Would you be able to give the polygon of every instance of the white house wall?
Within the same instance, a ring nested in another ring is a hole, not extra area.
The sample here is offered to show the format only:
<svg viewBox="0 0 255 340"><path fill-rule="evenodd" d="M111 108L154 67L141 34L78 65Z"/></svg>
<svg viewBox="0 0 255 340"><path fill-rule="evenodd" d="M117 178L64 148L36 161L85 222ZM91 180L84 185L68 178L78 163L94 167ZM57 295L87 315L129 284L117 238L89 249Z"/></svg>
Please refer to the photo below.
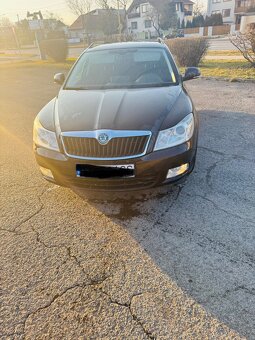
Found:
<svg viewBox="0 0 255 340"><path fill-rule="evenodd" d="M150 19L148 14L151 9L152 11L153 7L148 3L144 3L141 5L140 6L140 17L130 18L128 18L128 31L131 33L138 35L142 33L148 33L151 35L156 35L157 33L156 29L153 26L149 28L145 28L145 20L150 20ZM142 5L146 5L145 4L148 5L149 10L147 13L142 13ZM132 29L132 22L137 22L137 29Z"/></svg>
<svg viewBox="0 0 255 340"><path fill-rule="evenodd" d="M137 38L141 37L142 39L142 35L146 34L146 33L150 35L151 36L157 36L157 31L153 26L150 28L146 28L145 25L145 20L150 20L150 16L149 14L150 10L153 10L153 8L150 4L145 2L139 6L140 8L140 17L130 18L128 18L128 29L129 33L130 33L137 36ZM186 17L184 17L184 12L181 12L178 7L177 13L178 20L179 18L181 23L184 18L186 22ZM142 6L146 4L147 6L148 4L149 11L146 13L142 13ZM132 29L132 22L137 22L137 29ZM155 22L156 26L158 26L157 22L156 24ZM193 17L188 17L191 18Z"/></svg>
<svg viewBox="0 0 255 340"><path fill-rule="evenodd" d="M252 15L242 16L241 21L240 31L241 33L245 33L249 27L250 24L254 24L255 26L255 14L250 14Z"/></svg>
<svg viewBox="0 0 255 340"><path fill-rule="evenodd" d="M220 2L214 3L212 2L216 0L213 0L208 0L208 4L207 15L210 16L214 12L219 11L219 13L223 14L223 10L230 9L230 16L228 17L223 17L223 23L234 23L235 21L235 12L234 14L235 8L235 0L226 1L222 0L217 0Z"/></svg>

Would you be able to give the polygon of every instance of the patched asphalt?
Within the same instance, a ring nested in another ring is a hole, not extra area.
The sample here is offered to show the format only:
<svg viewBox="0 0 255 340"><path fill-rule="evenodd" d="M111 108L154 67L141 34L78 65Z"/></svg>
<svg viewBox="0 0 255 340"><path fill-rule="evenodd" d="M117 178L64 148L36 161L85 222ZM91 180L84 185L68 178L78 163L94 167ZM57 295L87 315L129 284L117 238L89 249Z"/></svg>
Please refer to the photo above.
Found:
<svg viewBox="0 0 255 340"><path fill-rule="evenodd" d="M52 75L59 70L43 66L39 68L0 69L0 325L0 339L95 339L224 339L255 338L255 142L255 111L254 84L230 83L222 81L196 80L187 84L200 115L200 134L197 164L194 172L183 186L173 186L148 196L110 202L87 199L85 195L78 195L70 190L49 184L41 178L32 153L32 125L34 117L41 107L57 93L57 88L52 82Z"/></svg>

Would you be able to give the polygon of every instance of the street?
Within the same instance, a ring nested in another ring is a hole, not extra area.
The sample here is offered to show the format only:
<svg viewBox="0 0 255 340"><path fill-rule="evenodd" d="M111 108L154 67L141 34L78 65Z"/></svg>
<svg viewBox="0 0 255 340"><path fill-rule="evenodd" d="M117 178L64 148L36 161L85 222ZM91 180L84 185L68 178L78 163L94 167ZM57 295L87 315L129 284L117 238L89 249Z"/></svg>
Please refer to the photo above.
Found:
<svg viewBox="0 0 255 340"><path fill-rule="evenodd" d="M31 47L32 48L21 49L20 51L16 49L0 50L0 61L25 60L29 59L30 60L39 60L39 52L37 48ZM231 43L227 36L222 38L218 38L210 39L209 51L233 51L238 50ZM83 51L84 51L84 47L75 47L69 46L69 54L68 54L70 58L78 58ZM241 59L241 54L240 57L234 56L224 56L220 59Z"/></svg>
<svg viewBox="0 0 255 340"><path fill-rule="evenodd" d="M254 83L235 83L203 79L187 82L187 86L199 112L200 120L200 134L197 165L184 186L174 186L165 188L148 196L114 201L88 200L85 195L80 196L68 189L55 186L42 179L35 162L32 150L32 125L37 112L58 92L58 86L53 84L53 74L62 71L56 67L43 65L39 67L16 68L10 67L0 69L0 251L0 339L224 339L255 338L255 166L255 134Z"/></svg>

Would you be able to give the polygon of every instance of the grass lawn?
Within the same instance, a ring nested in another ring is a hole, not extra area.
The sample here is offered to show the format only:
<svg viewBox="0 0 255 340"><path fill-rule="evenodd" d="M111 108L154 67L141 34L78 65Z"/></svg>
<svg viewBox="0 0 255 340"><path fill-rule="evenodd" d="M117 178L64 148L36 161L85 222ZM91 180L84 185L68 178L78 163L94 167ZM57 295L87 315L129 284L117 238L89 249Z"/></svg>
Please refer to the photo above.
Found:
<svg viewBox="0 0 255 340"><path fill-rule="evenodd" d="M241 79L248 80L255 80L255 68L252 68L247 61L238 60L234 59L227 60L217 59L207 60L205 59L200 65L200 69L203 77L207 77L224 78L231 80L237 80ZM0 68L10 68L14 67L18 68L39 67L52 67L57 68L68 71L72 66L75 61L75 58L70 58L64 63L56 63L52 61L23 61L17 62L17 61L6 64L0 64ZM180 70L183 74L185 68L180 68Z"/></svg>
<svg viewBox="0 0 255 340"><path fill-rule="evenodd" d="M36 56L36 54L26 53L18 53L20 52L14 53L6 53L0 52L0 57L27 57L27 58Z"/></svg>
<svg viewBox="0 0 255 340"><path fill-rule="evenodd" d="M200 67L202 76L207 77L219 77L226 78L231 80L240 79L250 79L255 80L255 68L250 66L250 65L247 61L233 60L224 60L217 59L213 60L205 60L201 63Z"/></svg>
<svg viewBox="0 0 255 340"><path fill-rule="evenodd" d="M232 50L234 51L228 50L209 50L206 55L211 56L238 56L242 57L241 53L237 50Z"/></svg>

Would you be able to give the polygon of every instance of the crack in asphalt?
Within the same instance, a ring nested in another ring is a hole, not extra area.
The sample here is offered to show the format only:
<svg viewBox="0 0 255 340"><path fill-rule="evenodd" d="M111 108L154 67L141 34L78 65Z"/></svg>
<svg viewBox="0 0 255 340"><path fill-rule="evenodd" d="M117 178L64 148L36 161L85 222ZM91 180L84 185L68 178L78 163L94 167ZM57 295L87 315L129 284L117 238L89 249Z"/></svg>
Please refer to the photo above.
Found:
<svg viewBox="0 0 255 340"><path fill-rule="evenodd" d="M28 319L40 311L51 307L52 304L58 299L62 297L68 292L71 290L78 288L83 288L90 287L96 292L100 291L103 295L107 296L111 304L128 308L133 320L138 324L140 325L146 336L150 339L156 339L156 337L152 335L152 333L146 329L145 325L142 322L135 314L132 310L132 302L135 297L143 295L146 292L134 294L131 298L129 303L127 304L122 303L112 299L112 297L100 287L104 281L108 279L110 275L102 280L92 281L89 283L75 284L67 288L61 293L57 294L45 305L36 309L36 310L27 314L22 324L23 324L23 329L24 329L23 333L19 333L19 335L21 335L25 336L26 332L25 330ZM78 298L73 302L77 302ZM17 335L17 333L13 333L13 335Z"/></svg>
<svg viewBox="0 0 255 340"><path fill-rule="evenodd" d="M212 173L216 168L219 164L224 162L228 160L226 159L221 159L216 161L211 165L211 166L206 169L206 182L208 186L212 191L213 187L213 186L211 182L212 174Z"/></svg>
<svg viewBox="0 0 255 340"><path fill-rule="evenodd" d="M113 300L109 294L101 289L95 288L96 286L100 285L112 275L109 275L99 280L92 280L88 283L77 283L68 287L62 292L55 295L53 297L48 303L32 312L28 313L25 317L23 322L19 323L23 325L23 332L15 333L15 332L10 335L3 334L3 336L11 336L16 335L25 336L25 330L28 319L34 315L42 310L49 308L55 301L63 296L68 292L76 288L84 288L90 286L96 291L100 290L104 294L108 297L111 303L128 308L133 319L136 322L140 325L147 337L151 339L155 339L151 332L147 331L143 322L137 318L137 317L132 311L131 307L132 301L135 297L143 294L144 293L139 293L132 296L129 304L123 304L117 300ZM18 235L24 235L30 233L34 233L36 236L36 241L43 246L48 249L65 249L67 254L68 258L75 261L78 266L85 277L88 278L88 276L83 267L81 263L76 256L72 254L71 247L67 247L66 245L48 245L41 239L40 234L33 226L30 227L32 231L22 232L17 232L16 229L24 224L40 213L44 209L44 205L42 201L42 197L50 190L46 189L38 198L41 204L39 209L28 217L20 222L13 230L3 229L1 228L0 230ZM63 261L62 265L66 263L68 261ZM178 192L177 199L179 195L180 189Z"/></svg>
<svg viewBox="0 0 255 340"><path fill-rule="evenodd" d="M232 154L228 154L221 152L217 150L211 149L207 147L203 146L198 146L198 149L202 149L215 154L216 155L223 157L227 157L230 159L228 160L234 159L234 160L238 159L243 160L245 161L254 163L254 159L250 159L244 156L240 155Z"/></svg>
<svg viewBox="0 0 255 340"><path fill-rule="evenodd" d="M255 260L252 256L248 254L244 254L247 259L247 260L240 258L239 254L236 254L236 259L234 259L234 255L229 255L230 250L231 252L231 247L228 246L222 242L215 240L214 240L207 236L199 233L197 233L190 229L185 228L185 231L182 227L179 231L176 232L166 228L161 228L162 232L181 237L188 237L189 235L189 240L195 239L194 240L194 242L202 248L207 248L212 250L216 253L220 255L224 255L225 257L230 258L229 260L234 263L236 263L240 262L249 266L253 268L254 264L255 264Z"/></svg>
<svg viewBox="0 0 255 340"><path fill-rule="evenodd" d="M185 185L179 185L177 186L178 190L176 196L173 200L171 204L168 206L167 207L164 212L162 212L155 222L154 222L150 228L149 229L148 227L146 232L142 237L142 238L137 241L140 243L141 243L146 239L150 232L154 229L156 225L161 225L161 221L164 217L171 209L174 206L180 195L184 186ZM169 225L171 226L170 223Z"/></svg>
<svg viewBox="0 0 255 340"><path fill-rule="evenodd" d="M255 288L250 288L250 289L246 287L243 285L235 287L233 290L226 290L226 292L220 297L226 298L227 296L228 295L232 293L236 292L240 290L243 290L249 294L254 295L255 295Z"/></svg>
<svg viewBox="0 0 255 340"><path fill-rule="evenodd" d="M35 212L31 214L27 217L25 219L21 220L21 222L16 225L12 231L16 231L19 228L24 224L29 221L34 217L40 213L44 208L44 205L42 201L42 197L50 190L48 189L46 190L45 190L37 197L39 202L39 207Z"/></svg>
<svg viewBox="0 0 255 340"><path fill-rule="evenodd" d="M225 157L226 156L230 156L226 154L217 150L211 149L207 147L203 146L200 146L199 144L198 149L202 149L213 153L219 156Z"/></svg>
<svg viewBox="0 0 255 340"><path fill-rule="evenodd" d="M146 325L139 319L132 309L132 304L135 297L143 295L146 292L134 294L131 298L129 303L122 303L112 298L110 294L103 290L100 285L112 275L110 275L100 280L93 280L89 283L76 283L68 287L62 292L55 295L53 297L48 303L32 312L31 312L26 315L24 321L20 324L23 324L24 332L13 333L7 335L3 334L3 336L25 336L25 330L28 319L40 311L48 308L58 299L64 296L68 292L77 288L84 288L90 286L96 291L100 291L109 298L110 303L120 306L128 308L133 320L137 322L143 330L146 336L150 339L156 339L152 332L146 329ZM70 260L74 260L77 265L81 270L84 276L88 278L87 274L78 258L72 252L71 247L64 245L48 245L42 240L39 232L31 225L31 231L23 232L18 232L17 229L40 213L45 208L41 198L50 190L46 189L38 198L40 206L35 212L23 220L12 230L1 228L0 230L18 235L24 235L30 233L35 233L37 242L49 249L55 248L60 249L62 248L66 250L67 255ZM158 218L139 242L143 242L156 225L163 223L161 223L165 216L171 209L179 198L182 191L183 186L178 186L178 190L176 196L173 201ZM220 207L212 200L205 196L196 194L192 195L185 193L183 194L189 197L193 197L196 196L209 202L214 205L216 209L239 219L255 224L252 220L245 218L230 212ZM249 289L244 286L238 286L232 290L228 290L223 294L218 296L221 298L226 298L231 293L240 290L244 290L250 294L255 294L254 289ZM223 159L220 159L207 169L206 180L207 184L211 189L211 173ZM221 156L225 156L224 153L209 149L204 147L199 147ZM203 303L205 303L215 296L211 296ZM166 229L161 229L165 232L171 232ZM208 242L211 243L214 241L208 238ZM67 260L61 264L63 265L68 261Z"/></svg>
<svg viewBox="0 0 255 340"><path fill-rule="evenodd" d="M133 295L132 296L129 303L122 303L116 300L113 300L110 294L109 294L101 288L98 289L109 298L111 304L115 304L123 307L128 308L129 311L134 321L136 321L141 327L146 335L149 339L156 339L156 338L151 331L147 330L145 326L145 323L142 322L132 310L132 305L133 299L139 296L141 296L145 293L150 292L148 291L140 293L137 293Z"/></svg>
<svg viewBox="0 0 255 340"><path fill-rule="evenodd" d="M214 201L207 197L207 194L203 195L195 194L184 193L184 195L185 195L192 198L193 196L198 197L207 201L211 203L216 209L217 210L221 211L229 215L230 216L237 218L250 223L251 224L255 225L255 224L254 220L252 220L246 217L243 217L237 214L231 212L217 205Z"/></svg>
<svg viewBox="0 0 255 340"><path fill-rule="evenodd" d="M229 294L235 293L241 290L242 290L251 295L255 295L255 288L250 288L244 286L244 285L241 285L237 286L232 288L234 289L227 289L224 293L218 294L209 295L206 300L199 299L196 301L200 304L208 304L211 300L212 299L216 299L227 298Z"/></svg>
<svg viewBox="0 0 255 340"><path fill-rule="evenodd" d="M31 312L26 315L23 322L22 321L24 331L23 331L22 335L25 336L26 331L25 330L28 319L34 315L42 310L49 308L50 308L53 303L57 301L56 300L62 297L71 290L78 288L82 288L91 287L96 291L97 291L94 287L98 285L100 285L109 277L104 278L104 279L96 281L92 281L89 283L77 283L70 286L66 288L63 292L55 294L51 300L46 304L44 306L40 307L35 310ZM76 299L75 303L77 301Z"/></svg>

